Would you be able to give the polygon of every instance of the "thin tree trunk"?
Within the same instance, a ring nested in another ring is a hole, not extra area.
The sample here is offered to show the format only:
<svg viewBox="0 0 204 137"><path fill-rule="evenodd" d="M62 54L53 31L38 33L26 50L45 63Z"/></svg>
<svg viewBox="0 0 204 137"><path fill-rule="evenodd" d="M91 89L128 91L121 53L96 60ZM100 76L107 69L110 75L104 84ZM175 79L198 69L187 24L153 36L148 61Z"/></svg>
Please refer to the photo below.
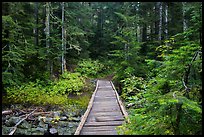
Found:
<svg viewBox="0 0 204 137"><path fill-rule="evenodd" d="M53 57L49 60L50 64L50 76L52 79L53 74L54 76L53 68L53 64L54 60ZM54 28L54 24L52 23L51 22L50 27L51 32ZM50 40L50 48L54 47L53 46L53 42L51 38ZM50 14L53 15L53 11L51 10L50 9ZM52 19L50 21L52 22Z"/></svg>
<svg viewBox="0 0 204 137"><path fill-rule="evenodd" d="M185 2L182 2L182 6L183 16L183 30L184 32L187 28L187 25L185 17Z"/></svg>
<svg viewBox="0 0 204 137"><path fill-rule="evenodd" d="M182 110L182 102L178 101L180 102L176 104L176 109L177 111L175 124L174 129L174 134L176 135L180 135L180 125L179 127L180 123L181 116Z"/></svg>
<svg viewBox="0 0 204 137"><path fill-rule="evenodd" d="M38 47L38 2L36 2L35 5L35 14L36 22L35 35L35 46Z"/></svg>
<svg viewBox="0 0 204 137"><path fill-rule="evenodd" d="M162 13L163 7L161 2L159 2L159 40L162 40Z"/></svg>
<svg viewBox="0 0 204 137"><path fill-rule="evenodd" d="M62 75L63 74L65 70L64 71L65 65L65 60L64 56L65 48L64 50L65 46L65 39L64 38L65 34L64 36L65 31L64 26L64 2L62 2L62 58L61 62L62 60L61 64L62 63L61 65L62 69L61 67L62 71Z"/></svg>
<svg viewBox="0 0 204 137"><path fill-rule="evenodd" d="M46 2L46 24L45 22L46 26L45 32L46 34L46 41L47 55L49 55L50 42L49 38L50 40L50 11L49 2ZM50 71L50 60L48 56L47 63L47 69L49 73Z"/></svg>
<svg viewBox="0 0 204 137"><path fill-rule="evenodd" d="M141 26L137 25L137 41L140 42L142 41L140 40L141 38L140 34L141 36L140 31L140 27Z"/></svg>
<svg viewBox="0 0 204 137"><path fill-rule="evenodd" d="M159 7L159 2L156 2L155 5L155 20L156 18L155 23L155 40L159 40L159 20L160 22L159 18L160 20L159 15L159 10L160 12Z"/></svg>
<svg viewBox="0 0 204 137"><path fill-rule="evenodd" d="M165 39L168 39L168 6L169 5L165 4Z"/></svg>

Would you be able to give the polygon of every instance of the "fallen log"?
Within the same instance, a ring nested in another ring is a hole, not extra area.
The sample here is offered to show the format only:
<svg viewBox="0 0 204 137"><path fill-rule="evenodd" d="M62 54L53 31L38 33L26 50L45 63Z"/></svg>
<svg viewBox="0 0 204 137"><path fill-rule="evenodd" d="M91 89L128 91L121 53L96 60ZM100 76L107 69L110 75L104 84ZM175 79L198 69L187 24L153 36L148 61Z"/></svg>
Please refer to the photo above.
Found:
<svg viewBox="0 0 204 137"><path fill-rule="evenodd" d="M32 114L33 116L38 115L51 114L54 112L37 112Z"/></svg>
<svg viewBox="0 0 204 137"><path fill-rule="evenodd" d="M4 110L6 111L2 111L2 115L7 115L13 113L13 111L11 110Z"/></svg>
<svg viewBox="0 0 204 137"><path fill-rule="evenodd" d="M9 134L9 135L13 135L14 134L16 130L18 125L22 123L20 122L22 122L26 119L33 113L35 113L33 112L37 110L37 107L36 109L31 112L32 113L27 114L25 118L21 119L13 128L14 128Z"/></svg>

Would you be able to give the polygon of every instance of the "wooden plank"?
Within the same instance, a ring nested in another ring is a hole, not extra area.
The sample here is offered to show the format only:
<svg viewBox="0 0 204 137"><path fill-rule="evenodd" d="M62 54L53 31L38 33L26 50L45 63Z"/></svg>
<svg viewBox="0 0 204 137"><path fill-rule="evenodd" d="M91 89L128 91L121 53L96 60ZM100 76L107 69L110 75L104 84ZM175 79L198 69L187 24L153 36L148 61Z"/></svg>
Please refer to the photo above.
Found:
<svg viewBox="0 0 204 137"><path fill-rule="evenodd" d="M116 96L99 96L95 95L95 98L100 99L116 99Z"/></svg>
<svg viewBox="0 0 204 137"><path fill-rule="evenodd" d="M95 97L94 102L100 102L98 101L103 102L107 102L105 101L109 102L107 101L113 102L117 102L117 101L116 97L115 99L111 98L102 98L104 99L100 98L96 98Z"/></svg>
<svg viewBox="0 0 204 137"><path fill-rule="evenodd" d="M105 99L107 100L100 99L96 100L98 99L94 99L94 103L98 103L100 101L102 103L106 103L106 104L110 103L114 103L118 104L117 98L115 99Z"/></svg>
<svg viewBox="0 0 204 137"><path fill-rule="evenodd" d="M100 126L98 127L84 127L82 130L82 132L86 132L89 131L87 132L94 131L110 131L115 130L117 126Z"/></svg>
<svg viewBox="0 0 204 137"><path fill-rule="evenodd" d="M111 91L104 90L102 91L98 90L97 94L112 95L115 95L114 90L113 92L113 88Z"/></svg>
<svg viewBox="0 0 204 137"><path fill-rule="evenodd" d="M93 109L119 109L120 111L120 107L117 105L111 105L107 106L103 105L96 105L94 104L92 108Z"/></svg>
<svg viewBox="0 0 204 137"><path fill-rule="evenodd" d="M82 135L117 135L117 132L115 131L94 131L92 132L82 132L81 136Z"/></svg>
<svg viewBox="0 0 204 137"><path fill-rule="evenodd" d="M112 111L116 112L120 112L120 107L119 109L117 108L103 108L105 109L98 108L94 108L96 109L92 109L92 113L99 112L114 112Z"/></svg>
<svg viewBox="0 0 204 137"><path fill-rule="evenodd" d="M111 121L124 121L124 117L122 116L97 116L99 117L95 116L91 116L93 117L89 117L87 120L87 122L93 121L98 122Z"/></svg>
<svg viewBox="0 0 204 137"><path fill-rule="evenodd" d="M120 108L118 104L116 103L106 104L108 103L96 103L98 104L94 103L93 106L94 107L106 108L107 106L107 108L110 107L115 107Z"/></svg>
<svg viewBox="0 0 204 137"><path fill-rule="evenodd" d="M104 101L106 102L102 101L101 102L97 101L94 101L94 105L97 104L95 105L105 104L103 105L107 104L107 106L115 104L118 105L118 104L117 100L113 101Z"/></svg>
<svg viewBox="0 0 204 137"><path fill-rule="evenodd" d="M123 121L105 121L103 122L86 122L84 125L84 127L91 126L95 127L98 126L118 126L123 124L125 122Z"/></svg>
<svg viewBox="0 0 204 137"><path fill-rule="evenodd" d="M119 111L115 112L98 112L90 113L89 116L93 116L93 115L97 116L101 115L99 116L123 116L122 112L117 112Z"/></svg>

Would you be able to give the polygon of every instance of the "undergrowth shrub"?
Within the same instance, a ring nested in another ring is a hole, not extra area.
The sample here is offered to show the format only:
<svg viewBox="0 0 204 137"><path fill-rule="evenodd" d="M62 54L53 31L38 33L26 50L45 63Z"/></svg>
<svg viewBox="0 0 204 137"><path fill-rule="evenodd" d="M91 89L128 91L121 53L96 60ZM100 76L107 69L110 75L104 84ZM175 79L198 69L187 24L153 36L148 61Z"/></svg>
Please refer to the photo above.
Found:
<svg viewBox="0 0 204 137"><path fill-rule="evenodd" d="M138 93L145 88L145 85L142 77L131 76L131 77L126 78L120 81L123 85L122 89L122 93L121 97L127 101L129 99L127 98L137 94Z"/></svg>
<svg viewBox="0 0 204 137"><path fill-rule="evenodd" d="M202 134L202 109L200 105L196 102L188 99L184 96L183 97L183 92L178 91L170 92L164 95L157 93L155 93L150 90L146 92L141 92L134 96L132 96L132 102L135 102L134 108L129 109L129 113L130 123L123 125L117 128L119 134L138 135L177 135L175 134L189 135Z"/></svg>
<svg viewBox="0 0 204 137"><path fill-rule="evenodd" d="M84 85L84 80L80 75L80 73L71 73L65 72L58 81L55 81L53 86L50 91L50 94L59 94L63 95L72 93L76 94L80 94L80 91L83 89Z"/></svg>
<svg viewBox="0 0 204 137"><path fill-rule="evenodd" d="M18 87L11 87L7 88L7 92L6 101L4 102L11 103L23 103L42 104L44 105L49 104L64 104L70 100L66 97L70 94L80 94L80 92L84 87L84 80L80 75L79 73L71 73L65 72L61 77L59 80L52 82L46 84L41 81L37 80L36 82L30 82L26 84L22 85Z"/></svg>
<svg viewBox="0 0 204 137"><path fill-rule="evenodd" d="M130 122L122 125L118 129L119 134L138 135L202 135L202 89L202 82L201 78L202 68L202 59L199 44L196 43L176 41L178 48L175 48L175 44L172 43L172 47L175 49L170 49L165 45L163 45L156 50L162 52L158 56L160 57L160 61L150 59L146 59L147 66L149 70L146 77L145 81L129 76L120 80L123 84L123 98L125 98L126 104L128 107ZM184 86L184 79L186 75L186 82ZM143 88L139 88L141 84ZM188 89L185 87L186 85Z"/></svg>
<svg viewBox="0 0 204 137"><path fill-rule="evenodd" d="M90 78L94 77L98 77L96 76L103 71L103 69L104 65L97 60L94 60L96 61L89 59L85 59L87 60L83 59L85 60L80 61L77 66L78 66L75 70L75 71L81 73L83 76L88 77L92 77Z"/></svg>

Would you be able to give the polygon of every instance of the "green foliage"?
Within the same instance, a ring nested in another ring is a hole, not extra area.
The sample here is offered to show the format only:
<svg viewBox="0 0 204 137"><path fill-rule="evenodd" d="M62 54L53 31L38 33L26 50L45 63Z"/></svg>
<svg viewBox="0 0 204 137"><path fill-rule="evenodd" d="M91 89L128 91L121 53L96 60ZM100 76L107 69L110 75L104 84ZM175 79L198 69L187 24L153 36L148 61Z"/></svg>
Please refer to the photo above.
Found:
<svg viewBox="0 0 204 137"><path fill-rule="evenodd" d="M97 60L94 60L96 61L90 59L86 59L85 61L85 59L81 61L80 60L75 71L81 73L83 76L88 77L97 77L99 73L102 73L104 65L102 64Z"/></svg>
<svg viewBox="0 0 204 137"><path fill-rule="evenodd" d="M25 62L24 56L25 54L25 52L22 47L19 46L22 42L23 41L16 39L19 38L19 32L22 36L22 33L15 30L21 29L20 28L20 26L13 20L11 16L2 16L2 45L3 43L2 52L2 61L3 65L2 66L2 70L3 84L7 86L20 84L22 81L21 77L23 78L24 76L22 67ZM6 36L9 35L10 37ZM7 30L8 28L9 30L9 31Z"/></svg>
<svg viewBox="0 0 204 137"><path fill-rule="evenodd" d="M177 130L179 130L179 134L190 135L196 134L200 134L202 126L201 124L202 118L202 110L200 105L196 102L190 100L183 96L183 92L178 91L172 92L167 93L163 95L158 93L152 93L151 87L147 87L146 92L142 91L136 95L132 97L131 102L135 103L134 107L129 112L130 124L125 124L121 127L117 129L120 134L139 135L174 135L178 133ZM181 103L181 109L179 112L178 107ZM191 123L188 122L191 121Z"/></svg>
<svg viewBox="0 0 204 137"><path fill-rule="evenodd" d="M68 102L67 96L72 93L73 94L80 94L80 91L82 91L84 87L84 81L82 77L80 77L80 74L76 73L69 73L67 72L63 74L59 80L52 82L46 83L42 81L38 80L35 82L30 82L21 86L17 87L7 88L7 102L5 103L23 103L42 104L64 104Z"/></svg>
<svg viewBox="0 0 204 137"><path fill-rule="evenodd" d="M121 97L126 100L126 101L130 99L130 95L131 96L135 95L145 88L144 82L142 77L138 77L132 76L127 78L126 78L120 81L123 85L122 92L123 90Z"/></svg>
<svg viewBox="0 0 204 137"><path fill-rule="evenodd" d="M123 87L121 96L125 99L127 105L130 107L129 112L130 123L124 124L118 128L119 134L140 135L185 135L189 135L202 134L202 127L201 123L202 119L202 106L201 108L202 101L201 97L202 85L201 79L202 65L201 49L199 41L190 41L189 38L193 36L190 29L182 33L178 34L168 40L165 40L163 45L159 46L155 49L157 53L158 60L154 59L146 59L147 67L148 69L147 78L144 80L136 78L130 75L126 75L126 78L122 77ZM186 83L189 88L188 95L189 93L188 99L186 96L187 89L184 86L184 76L188 71L188 83ZM130 65L126 64L126 68L130 67Z"/></svg>
<svg viewBox="0 0 204 137"><path fill-rule="evenodd" d="M62 74L61 79L58 80L53 83L53 87L51 89L50 94L59 94L63 95L67 94L67 95L71 93L78 94L80 94L80 91L83 89L84 85L84 80L80 75L79 73L72 73L66 72Z"/></svg>

